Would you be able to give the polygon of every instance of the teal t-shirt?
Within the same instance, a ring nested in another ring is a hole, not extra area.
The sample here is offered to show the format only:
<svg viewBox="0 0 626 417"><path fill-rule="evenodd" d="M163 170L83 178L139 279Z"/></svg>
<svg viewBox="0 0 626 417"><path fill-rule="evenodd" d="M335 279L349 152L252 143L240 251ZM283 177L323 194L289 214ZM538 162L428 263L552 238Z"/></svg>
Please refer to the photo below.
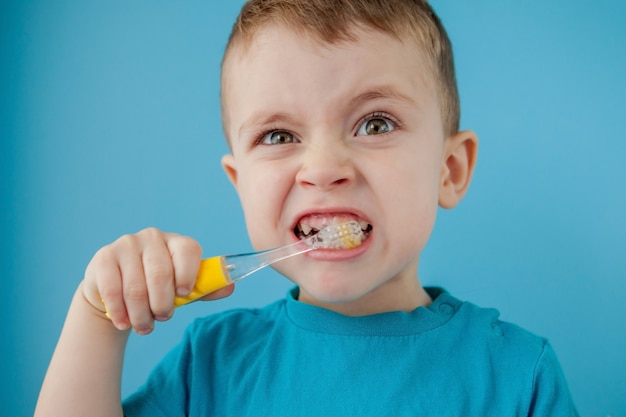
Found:
<svg viewBox="0 0 626 417"><path fill-rule="evenodd" d="M228 311L197 320L187 329L184 339L155 369L144 386L123 403L126 417L273 416L360 416L465 416L578 416L555 353L546 340L508 323L500 321L497 310L480 308L468 302L462 302L442 290L429 288L433 303L410 312L392 312L360 317L350 317L297 301L297 287L286 298L261 309L244 309Z"/></svg>

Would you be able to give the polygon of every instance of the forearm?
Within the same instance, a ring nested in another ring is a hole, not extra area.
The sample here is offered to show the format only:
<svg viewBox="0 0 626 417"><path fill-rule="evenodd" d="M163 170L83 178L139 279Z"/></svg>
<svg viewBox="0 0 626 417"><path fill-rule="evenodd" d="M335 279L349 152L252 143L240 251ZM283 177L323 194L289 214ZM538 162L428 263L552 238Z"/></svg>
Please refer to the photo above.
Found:
<svg viewBox="0 0 626 417"><path fill-rule="evenodd" d="M45 378L40 394L35 412L35 417L73 416L110 417L123 415L121 405L121 375L124 352L129 332L118 331L108 319L85 299L80 286L73 299L58 343Z"/></svg>

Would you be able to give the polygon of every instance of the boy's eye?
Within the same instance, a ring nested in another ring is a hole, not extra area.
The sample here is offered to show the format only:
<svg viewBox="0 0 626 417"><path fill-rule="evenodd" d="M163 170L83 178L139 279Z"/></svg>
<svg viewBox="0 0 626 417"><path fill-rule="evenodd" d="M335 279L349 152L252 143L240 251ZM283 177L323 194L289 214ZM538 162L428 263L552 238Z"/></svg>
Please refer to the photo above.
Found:
<svg viewBox="0 0 626 417"><path fill-rule="evenodd" d="M365 120L359 127L357 134L358 136L373 135L377 135L389 132L394 130L395 126L389 121L384 118L376 117Z"/></svg>
<svg viewBox="0 0 626 417"><path fill-rule="evenodd" d="M281 144L286 144L295 143L296 141L295 137L291 133L284 131L272 131L263 136L261 140L262 144L270 145Z"/></svg>

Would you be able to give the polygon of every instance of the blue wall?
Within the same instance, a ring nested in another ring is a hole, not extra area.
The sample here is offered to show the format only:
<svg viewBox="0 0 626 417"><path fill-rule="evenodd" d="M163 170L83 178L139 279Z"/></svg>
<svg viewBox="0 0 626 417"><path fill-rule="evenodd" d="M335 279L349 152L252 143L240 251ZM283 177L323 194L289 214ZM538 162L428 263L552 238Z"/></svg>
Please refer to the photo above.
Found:
<svg viewBox="0 0 626 417"><path fill-rule="evenodd" d="M250 250L235 193L220 170L219 159L226 150L221 132L218 93L218 71L224 44L241 1L161 1L103 2L68 0L6 1L0 5L0 120L1 248L0 310L2 321L0 415L30 416L71 297L93 252L119 236L151 225L197 238L208 255ZM626 142L622 133L626 110L626 2L541 1L511 2L480 0L467 2L433 1L455 44L464 126L478 131L481 141L479 164L470 193L457 210L442 211L420 272L427 285L443 285L457 296L500 309L503 317L550 339L560 358L582 416L626 416L626 183ZM241 283L233 297L214 303L200 303L179 310L175 318L147 337L131 337L124 376L125 394L137 387L157 360L171 347L194 316L237 306L260 306L283 295L290 284L268 271Z"/></svg>

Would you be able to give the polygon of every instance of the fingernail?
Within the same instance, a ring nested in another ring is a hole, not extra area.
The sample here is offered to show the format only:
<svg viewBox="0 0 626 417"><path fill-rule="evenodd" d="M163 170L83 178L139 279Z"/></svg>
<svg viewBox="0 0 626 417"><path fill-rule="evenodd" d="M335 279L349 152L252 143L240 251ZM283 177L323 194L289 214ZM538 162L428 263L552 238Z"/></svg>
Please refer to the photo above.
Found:
<svg viewBox="0 0 626 417"><path fill-rule="evenodd" d="M155 320L162 322L167 321L173 316L169 315L158 315L160 316L155 316Z"/></svg>
<svg viewBox="0 0 626 417"><path fill-rule="evenodd" d="M176 290L177 296L184 297L190 294L191 290L189 288L185 287L178 287Z"/></svg>
<svg viewBox="0 0 626 417"><path fill-rule="evenodd" d="M119 330L121 331L125 331L129 329L130 328L130 324L127 322L123 321L119 321L115 323L114 322L115 327Z"/></svg>
<svg viewBox="0 0 626 417"><path fill-rule="evenodd" d="M146 335L152 332L153 330L153 328L151 327L143 329L134 329L137 334L142 335Z"/></svg>

